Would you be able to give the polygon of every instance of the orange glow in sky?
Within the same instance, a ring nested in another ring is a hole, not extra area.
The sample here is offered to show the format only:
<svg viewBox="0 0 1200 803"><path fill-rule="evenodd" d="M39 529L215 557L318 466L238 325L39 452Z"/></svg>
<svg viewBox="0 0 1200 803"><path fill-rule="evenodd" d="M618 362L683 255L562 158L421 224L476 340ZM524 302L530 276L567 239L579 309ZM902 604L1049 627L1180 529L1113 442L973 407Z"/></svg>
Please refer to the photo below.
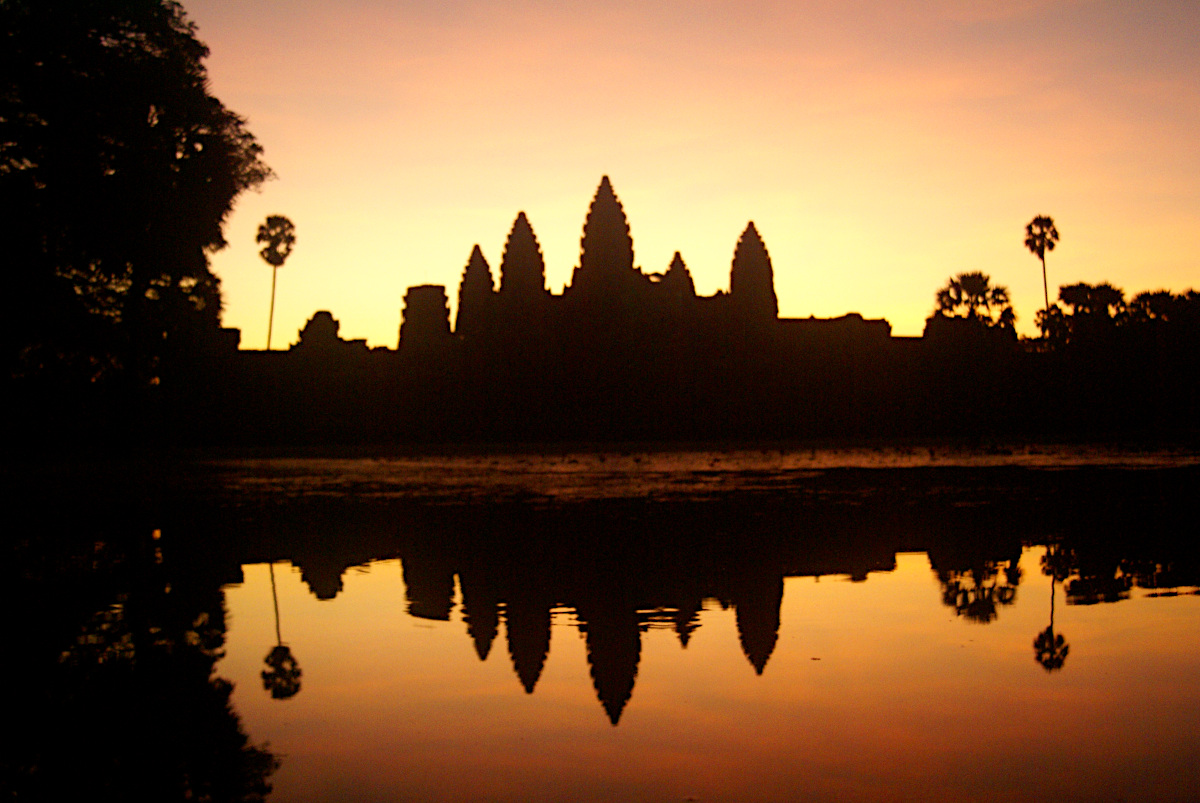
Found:
<svg viewBox="0 0 1200 803"><path fill-rule="evenodd" d="M1042 297L1041 263L1023 247L1024 225L1038 213L1054 217L1063 240L1047 260L1050 285L1108 281L1127 291L1200 287L1200 60L1194 56L1200 4L1187 0L1114 3L1097 0L768 2L599 0L585 4L528 0L513 3L358 0L236 3L184 0L212 53L207 62L214 95L248 120L278 178L242 197L225 230L230 246L212 259L225 291L225 325L241 328L243 348L264 347L272 271L256 256L255 229L268 214L287 214L297 226L297 248L279 275L273 344L285 347L316 310L328 308L341 323L341 336L395 347L403 292L410 284L444 283L454 304L463 268L476 242L496 272L508 230L519 210L527 213L545 254L549 287L559 293L576 264L584 215L602 174L609 175L630 219L637 265L660 273L679 249L703 295L726 287L737 235L753 219L772 256L781 316L826 317L853 311L890 320L895 334L919 335L938 289L952 274L979 269L1010 289L1020 333L1031 334Z"/></svg>

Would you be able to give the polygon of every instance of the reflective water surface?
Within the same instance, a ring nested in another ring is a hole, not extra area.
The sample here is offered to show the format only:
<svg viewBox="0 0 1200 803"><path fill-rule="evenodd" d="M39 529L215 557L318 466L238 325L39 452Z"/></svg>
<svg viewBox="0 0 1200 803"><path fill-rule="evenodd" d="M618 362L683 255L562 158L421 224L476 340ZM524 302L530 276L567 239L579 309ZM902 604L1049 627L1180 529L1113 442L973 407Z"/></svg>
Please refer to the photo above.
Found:
<svg viewBox="0 0 1200 803"><path fill-rule="evenodd" d="M10 611L19 609L17 671L23 743L2 768L18 799L89 796L279 800L1043 800L1192 800L1200 797L1194 734L1200 731L1200 551L1194 536L1200 473L1194 455L1076 452L963 455L667 452L340 460L245 460L112 471L84 486L75 471L36 477L22 491L22 535L10 543ZM53 506L67 486L87 505Z"/></svg>

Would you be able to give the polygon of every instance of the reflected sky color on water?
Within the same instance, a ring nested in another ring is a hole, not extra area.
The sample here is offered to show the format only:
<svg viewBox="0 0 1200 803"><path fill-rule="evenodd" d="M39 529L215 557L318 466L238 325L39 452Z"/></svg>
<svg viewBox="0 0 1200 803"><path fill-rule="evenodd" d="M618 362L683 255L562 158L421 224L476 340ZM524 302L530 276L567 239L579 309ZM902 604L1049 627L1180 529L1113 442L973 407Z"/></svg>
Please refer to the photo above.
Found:
<svg viewBox="0 0 1200 803"><path fill-rule="evenodd" d="M577 611L565 606L552 610L549 652L532 693L526 693L507 648L504 612L486 660L481 661L465 620L460 585L447 622L411 616L401 561L385 559L349 569L334 600L319 600L290 564L275 564L281 632L303 669L303 688L293 699L274 700L262 688L263 657L277 641L268 565L245 565L243 583L225 587L229 614L226 653L216 672L236 683L232 701L249 733L281 756L273 801L435 799L848 800L946 799L1023 800L1194 799L1200 791L1192 735L1200 730L1200 598L1190 589L1175 597L1135 587L1117 604L1067 604L1063 584L1057 584L1054 628L1071 648L1061 670L1048 672L1035 661L1033 642L1051 617L1051 580L1042 570L1044 547L1023 550L1016 593L983 625L942 602L945 589L924 553L899 553L892 571L872 571L862 583L841 575L784 578L777 639L759 676L740 641L737 609L706 598L684 646L668 611L643 611L635 685L614 727L589 676L588 648ZM1004 572L984 582L1007 585Z"/></svg>
<svg viewBox="0 0 1200 803"><path fill-rule="evenodd" d="M1199 464L1193 451L1125 451L1076 447L971 450L913 449L627 451L314 457L49 466L13 475L13 536L1 543L13 624L14 717L22 736L0 773L19 799L168 799L182 790L199 799L261 799L278 801L507 800L1198 800L1194 733L1200 732Z"/></svg>

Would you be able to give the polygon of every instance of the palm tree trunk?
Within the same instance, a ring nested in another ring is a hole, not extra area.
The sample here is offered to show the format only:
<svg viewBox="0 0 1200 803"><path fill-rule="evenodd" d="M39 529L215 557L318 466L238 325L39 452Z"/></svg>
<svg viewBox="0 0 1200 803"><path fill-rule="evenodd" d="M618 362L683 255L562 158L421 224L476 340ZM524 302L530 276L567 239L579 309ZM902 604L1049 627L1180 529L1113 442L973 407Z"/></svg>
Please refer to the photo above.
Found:
<svg viewBox="0 0 1200 803"><path fill-rule="evenodd" d="M1056 579L1052 574L1050 616L1050 630L1053 631L1055 602L1055 591Z"/></svg>
<svg viewBox="0 0 1200 803"><path fill-rule="evenodd" d="M1048 316L1049 303L1048 300L1048 285L1044 255L1042 255L1041 259L1043 270L1044 292L1044 308Z"/></svg>
<svg viewBox="0 0 1200 803"><path fill-rule="evenodd" d="M275 643L282 646L283 638L280 634L280 595L275 593L275 562L270 563L271 573L271 600L275 605ZM1051 600L1050 607L1050 623L1054 622L1054 601Z"/></svg>
<svg viewBox="0 0 1200 803"><path fill-rule="evenodd" d="M273 266L272 281L272 287L270 307L268 331L267 344L267 350L271 350L271 343L273 323L273 313L275 298L275 292L278 266ZM1044 268L1044 260L1043 265Z"/></svg>

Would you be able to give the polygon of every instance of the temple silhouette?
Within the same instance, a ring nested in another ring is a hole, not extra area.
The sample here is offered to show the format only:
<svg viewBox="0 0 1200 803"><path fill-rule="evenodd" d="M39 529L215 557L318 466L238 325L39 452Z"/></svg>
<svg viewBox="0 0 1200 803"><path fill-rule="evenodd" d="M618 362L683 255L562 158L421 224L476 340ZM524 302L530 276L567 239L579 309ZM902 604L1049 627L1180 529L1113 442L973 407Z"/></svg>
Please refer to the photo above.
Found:
<svg viewBox="0 0 1200 803"><path fill-rule="evenodd" d="M767 244L750 221L733 248L728 289L701 296L679 252L661 274L637 268L629 223L608 176L602 178L585 216L579 261L561 294L547 289L544 257L529 217L517 214L495 272L477 244L470 252L459 284L454 321L447 287L429 284L409 287L403 298L397 348L369 348L363 340L343 340L331 311L316 312L287 351L237 351L238 331L225 329L225 353L200 362L179 405L187 437L206 443L302 444L578 442L980 437L1025 439L1124 436L1161 438L1196 432L1199 327L1191 310L1197 295L1180 296L1180 314L1079 342L1020 341L1012 327L991 327L972 317L932 313L922 337L893 336L889 322L852 313L834 318L780 318Z"/></svg>
<svg viewBox="0 0 1200 803"><path fill-rule="evenodd" d="M543 255L526 214L518 214L506 242L499 267L498 287L478 245L473 249L458 289L457 317L451 332L445 292L440 286L413 286L406 295L399 344L401 358L410 374L424 377L421 386L445 400L462 392L458 429L475 436L631 437L692 436L745 428L747 407L769 414L773 398L785 398L799 355L818 356L830 347L865 355L890 346L890 324L850 315L836 320L779 319L771 256L753 222L748 223L735 247L728 290L701 297L679 252L663 273L646 273L636 267L629 223L607 175L594 194L583 228L580 257L570 282L559 296L547 291ZM451 368L454 386L433 390L423 364Z"/></svg>
<svg viewBox="0 0 1200 803"><path fill-rule="evenodd" d="M747 225L736 246L730 276L730 289L707 297L697 295L691 275L678 251L664 273L645 273L634 266L633 243L624 211L606 175L599 185L584 224L579 264L561 296L546 290L545 267L538 241L524 212L519 213L508 236L499 269L499 288L495 288L491 270L478 245L473 249L458 290L459 304L453 334L466 352L484 353L517 369L532 367L550 357L577 357L599 371L606 365L603 356L616 349L620 356L648 359L676 356L712 345L713 336L722 331L737 344L778 335L790 328L811 322L779 320L770 255L752 221ZM428 351L451 336L443 289L436 286L412 287L407 296L399 348ZM886 337L891 330L885 322L859 322L861 331Z"/></svg>
<svg viewBox="0 0 1200 803"><path fill-rule="evenodd" d="M1147 291L1124 303L1123 292L1106 284L1064 286L1049 318L1044 338L1017 338L1011 307L997 321L944 303L939 291L921 337L893 336L889 322L852 313L833 318L780 318L771 259L763 237L751 221L733 245L728 288L702 296L678 251L660 273L638 268L628 219L610 181L603 177L584 218L579 260L561 293L547 289L545 262L532 223L524 213L517 214L495 268L478 245L471 249L458 287L454 318L446 286L413 285L403 294L396 349L344 338L331 310L316 311L288 350L240 350L241 333L212 319L202 332L166 339L172 358L147 356L155 370L136 376L115 356L111 367L87 379L70 360L56 358L28 376L13 373L9 437L23 449L41 455L49 442L63 449L175 447L380 447L431 444L609 443L866 442L960 438L988 442L1131 439L1146 442L1195 443L1200 412L1200 292Z"/></svg>
<svg viewBox="0 0 1200 803"><path fill-rule="evenodd" d="M559 295L547 289L545 263L534 229L524 211L518 214L507 238L496 276L478 244L472 249L459 284L453 325L445 286L415 285L404 294L398 348L393 351L338 337L339 324L328 310L316 312L287 352L241 351L241 371L231 379L245 389L223 420L270 440L374 437L413 439L612 439L774 435L798 414L806 426L824 427L851 414L867 421L880 379L894 374L884 368L902 346L885 320L865 320L856 313L833 319L780 319L769 252L753 221L747 224L734 249L728 289L700 296L679 252L662 273L647 273L636 266L628 219L607 175L600 182L584 221L580 257L569 283Z"/></svg>

